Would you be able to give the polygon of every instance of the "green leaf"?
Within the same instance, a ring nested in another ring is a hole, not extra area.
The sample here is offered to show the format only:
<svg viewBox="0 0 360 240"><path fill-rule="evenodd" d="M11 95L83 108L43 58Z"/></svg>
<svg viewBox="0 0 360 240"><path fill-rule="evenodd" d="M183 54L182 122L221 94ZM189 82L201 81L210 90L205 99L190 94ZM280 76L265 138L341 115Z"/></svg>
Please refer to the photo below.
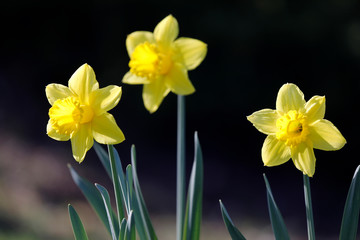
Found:
<svg viewBox="0 0 360 240"><path fill-rule="evenodd" d="M121 222L120 228L119 239L120 240L124 240L125 238L125 236L127 228L127 221L124 217Z"/></svg>
<svg viewBox="0 0 360 240"><path fill-rule="evenodd" d="M81 220L74 208L69 204L68 207L68 209L72 226L74 234L75 240L88 240L88 238L86 232L84 228Z"/></svg>
<svg viewBox="0 0 360 240"><path fill-rule="evenodd" d="M101 162L107 173L110 178L111 180L112 178L111 167L110 165L109 156L108 154L100 144L94 141L94 145L93 146L95 151Z"/></svg>
<svg viewBox="0 0 360 240"><path fill-rule="evenodd" d="M119 155L116 149L113 146L112 151L113 149L113 154L115 161L115 163L116 171L118 175L118 179L120 186L121 191L123 199L123 203L125 204L127 212L127 215L129 215L131 209L127 202L128 197L127 194L127 184L121 162Z"/></svg>
<svg viewBox="0 0 360 240"><path fill-rule="evenodd" d="M133 181L132 168L131 164L129 164L126 169L126 177L127 195L127 202L129 209L129 213L133 208L132 204L133 200Z"/></svg>
<svg viewBox="0 0 360 240"><path fill-rule="evenodd" d="M195 144L195 155L189 184L187 202L184 224L183 236L183 240L198 240L200 236L200 231L202 211L202 206L203 184L203 162L200 144L198 138L196 131L194 136Z"/></svg>
<svg viewBox="0 0 360 240"><path fill-rule="evenodd" d="M344 209L339 240L349 240L356 239L357 232L358 226L359 215L360 203L360 176L359 172L360 166L358 166L354 174L348 193Z"/></svg>
<svg viewBox="0 0 360 240"><path fill-rule="evenodd" d="M71 175L75 183L80 189L87 200L97 214L100 219L103 223L110 234L111 234L110 226L107 217L107 215L104 203L101 195L94 185L90 183L90 182L83 178L69 165L68 165Z"/></svg>
<svg viewBox="0 0 360 240"><path fill-rule="evenodd" d="M273 196L271 190L270 185L264 173L264 178L266 186L267 194L267 198L269 213L273 231L275 236L275 239L280 239L285 240L290 239L288 233L287 229L282 217L281 213L276 204Z"/></svg>
<svg viewBox="0 0 360 240"><path fill-rule="evenodd" d="M133 197L134 219L135 217L136 227L137 229L141 240L145 239L145 240L149 239L156 240L157 238L145 203L141 190L137 174L136 166L136 152L134 144L131 149L132 174L133 178L134 190L135 194Z"/></svg>
<svg viewBox="0 0 360 240"><path fill-rule="evenodd" d="M134 218L133 211L131 211L128 217L128 219L126 229L126 238L124 239L129 240L136 240L136 238L135 223Z"/></svg>
<svg viewBox="0 0 360 240"><path fill-rule="evenodd" d="M124 212L124 197L119 178L118 167L116 166L120 165L121 167L120 159L115 157L115 150L113 146L112 145L108 145L108 149L112 175L114 190L116 203L117 213L118 219L123 219L125 215ZM122 173L122 169L120 169L121 174ZM117 164L116 161L120 161Z"/></svg>
<svg viewBox="0 0 360 240"><path fill-rule="evenodd" d="M105 206L107 217L109 224L111 232L112 238L113 240L117 240L117 237L115 237L119 234L115 232L114 224L113 220L113 213L110 202L110 197L107 190L102 186L98 184L95 184L96 187L99 191L101 195Z"/></svg>
<svg viewBox="0 0 360 240"><path fill-rule="evenodd" d="M228 231L232 239L233 240L246 240L246 239L241 233L235 226L232 221L225 207L220 200L220 207L223 219L223 220Z"/></svg>

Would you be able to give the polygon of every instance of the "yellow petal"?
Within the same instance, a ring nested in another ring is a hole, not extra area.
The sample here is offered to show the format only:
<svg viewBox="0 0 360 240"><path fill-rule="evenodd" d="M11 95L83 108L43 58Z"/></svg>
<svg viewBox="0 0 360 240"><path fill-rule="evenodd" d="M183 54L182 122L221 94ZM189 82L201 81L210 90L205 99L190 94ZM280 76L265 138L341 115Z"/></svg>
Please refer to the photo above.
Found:
<svg viewBox="0 0 360 240"><path fill-rule="evenodd" d="M79 67L71 77L69 81L69 88L76 94L77 94L82 104L89 104L90 93L95 90L99 88L99 86L95 76L95 74L92 68L88 64L84 64L80 67Z"/></svg>
<svg viewBox="0 0 360 240"><path fill-rule="evenodd" d="M281 112L286 113L291 110L296 110L298 111L303 109L305 105L306 102L305 102L303 93L301 91L295 84L287 83L282 86L279 91L278 94L276 102L276 110L280 111Z"/></svg>
<svg viewBox="0 0 360 240"><path fill-rule="evenodd" d="M47 126L47 135L52 138L59 141L67 141L71 138L70 137L69 135L61 134L57 133L55 129L53 129L50 123L50 121L49 119Z"/></svg>
<svg viewBox="0 0 360 240"><path fill-rule="evenodd" d="M305 107L307 119L308 123L310 124L313 122L324 118L325 112L325 97L318 96L314 96L306 103Z"/></svg>
<svg viewBox="0 0 360 240"><path fill-rule="evenodd" d="M274 110L270 109L264 109L259 111L258 111L247 117L247 118L254 126L256 128L261 132L265 134L273 134L275 133L279 130L276 126L276 122L279 117L278 113Z"/></svg>
<svg viewBox="0 0 360 240"><path fill-rule="evenodd" d="M292 151L292 158L296 168L303 172L303 174L307 175L311 178L314 174L315 170L315 165L316 159L314 153L313 148L309 146L304 142L303 142L298 145L298 146L293 148Z"/></svg>
<svg viewBox="0 0 360 240"><path fill-rule="evenodd" d="M165 18L155 27L154 32L154 36L157 42L160 43L165 46L169 46L176 38L178 36L179 30L178 23L176 19L171 15L170 15Z"/></svg>
<svg viewBox="0 0 360 240"><path fill-rule="evenodd" d="M129 57L131 57L132 53L134 50L138 45L146 42L153 43L155 42L155 40L152 32L144 31L137 31L128 35L126 39L126 46Z"/></svg>
<svg viewBox="0 0 360 240"><path fill-rule="evenodd" d="M63 85L59 84L51 84L47 85L45 90L47 98L50 104L53 105L53 104L56 100L66 98L73 95L73 94L69 88Z"/></svg>
<svg viewBox="0 0 360 240"><path fill-rule="evenodd" d="M283 141L279 141L274 135L269 135L265 140L262 149L262 159L264 163L265 166L275 166L280 165L288 161L289 160L291 155L289 146L288 148Z"/></svg>
<svg viewBox="0 0 360 240"><path fill-rule="evenodd" d="M309 127L310 134L309 137L313 144L313 147L317 149L330 151L331 150L336 150L340 149L345 145L346 141L345 139L337 128L329 121L325 119L321 119L323 120L318 121Z"/></svg>
<svg viewBox="0 0 360 240"><path fill-rule="evenodd" d="M201 41L195 39L189 38L180 38L175 41L175 45L179 50L180 51L187 69L190 70L194 69L202 62L206 55L207 51L207 45Z"/></svg>
<svg viewBox="0 0 360 240"><path fill-rule="evenodd" d="M72 136L71 141L73 156L76 161L80 163L84 160L86 153L93 145L93 137L92 135L90 123L86 124L83 124L80 126L78 131Z"/></svg>
<svg viewBox="0 0 360 240"><path fill-rule="evenodd" d="M126 73L122 80L123 83L130 84L147 84L151 82L148 78L144 77L140 77L134 74L129 71L129 72Z"/></svg>
<svg viewBox="0 0 360 240"><path fill-rule="evenodd" d="M164 83L164 79L162 78L161 78L153 80L151 84L145 84L143 88L143 93L142 95L145 107L151 113L152 113L156 111L160 105L162 101L167 95L170 91L170 90Z"/></svg>
<svg viewBox="0 0 360 240"><path fill-rule="evenodd" d="M122 88L118 86L112 85L102 88L96 90L91 93L91 106L96 115L100 115L110 110L116 106L120 100L122 92Z"/></svg>
<svg viewBox="0 0 360 240"><path fill-rule="evenodd" d="M192 93L195 92L195 89L188 77L188 74L186 69L183 65L179 63L175 63L168 74L168 75L165 76L165 83L168 88L173 92L180 95L187 95Z"/></svg>
<svg viewBox="0 0 360 240"><path fill-rule="evenodd" d="M117 144L125 140L124 134L122 132L119 127L118 127L114 118L111 114L107 113L102 114L102 115L94 117L92 124L92 132L94 139L98 142L102 144Z"/></svg>

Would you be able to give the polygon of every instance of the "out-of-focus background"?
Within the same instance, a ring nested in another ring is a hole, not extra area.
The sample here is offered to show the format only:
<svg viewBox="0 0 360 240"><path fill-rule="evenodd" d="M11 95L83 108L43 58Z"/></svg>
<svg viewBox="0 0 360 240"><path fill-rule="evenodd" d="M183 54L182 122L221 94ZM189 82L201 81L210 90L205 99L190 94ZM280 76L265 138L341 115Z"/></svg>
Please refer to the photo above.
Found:
<svg viewBox="0 0 360 240"><path fill-rule="evenodd" d="M15 240L51 239L55 240L74 239L67 213L67 204L71 203L78 211L91 239L109 239L96 217L71 179L67 166L68 162L82 175L111 189L110 182L100 164L93 149L89 151L84 162L80 166L72 158L70 142L58 142L47 137L46 132L49 105L45 95L45 86L50 83L60 83L66 85L69 78L80 65L87 63L93 67L101 88L114 83L123 87L122 100L112 112L126 137L126 141L116 146L124 165L130 162L130 146L135 143L137 150L139 179L151 216L160 239L175 239L176 107L176 96L170 93L156 113L150 115L144 108L141 97L142 86L122 85L121 79L128 70L128 58L125 46L126 34L139 30L152 31L158 22L169 14L173 14L179 22L181 36L196 38L208 43L208 55L203 63L189 75L197 91L186 98L187 110L187 173L189 177L193 156L193 133L198 130L204 157L204 194L202 240L230 239L222 222L218 201L222 199L237 226L248 239L273 239L266 202L265 188L262 174L266 173L272 187L272 191L288 227L292 239L306 239L306 223L301 172L296 169L291 161L278 167L268 168L263 166L260 153L265 136L256 130L246 119L247 115L264 108L275 108L276 95L282 84L289 82L297 84L304 93L307 100L314 95L326 95L326 118L331 120L340 130L348 142L342 150L333 152L314 151L317 158L316 172L311 182L316 232L319 239L337 239L347 192L354 172L360 161L358 153L359 118L360 20L360 2L353 0L331 0L301 1L269 0L200 2L196 1L27 1L0 2L0 239Z"/></svg>

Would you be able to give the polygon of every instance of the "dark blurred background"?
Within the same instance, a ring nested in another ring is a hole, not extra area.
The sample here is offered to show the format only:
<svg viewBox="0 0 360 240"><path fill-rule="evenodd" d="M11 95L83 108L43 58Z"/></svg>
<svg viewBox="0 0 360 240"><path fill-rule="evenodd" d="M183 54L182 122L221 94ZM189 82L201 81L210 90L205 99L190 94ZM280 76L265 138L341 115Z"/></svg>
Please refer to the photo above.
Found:
<svg viewBox="0 0 360 240"><path fill-rule="evenodd" d="M265 108L275 108L276 93L283 84L289 82L297 84L304 93L307 100L316 95L326 95L326 117L337 126L348 142L342 150L333 152L314 151L317 158L316 172L311 182L316 233L319 239L337 239L347 192L354 172L359 163L358 152L358 129L360 45L360 2L353 0L288 1L284 0L216 1L203 2L197 1L18 1L0 2L0 239L73 239L66 208L70 201L82 216L91 239L103 239L106 235L89 208L72 180L65 164L70 163L82 175L111 189L110 183L93 150L89 151L84 162L79 166L72 158L70 142L58 142L46 136L49 104L45 95L45 85L52 83L66 84L75 70L84 63L90 64L94 69L101 88L114 83L123 87L121 102L111 111L126 136L126 141L116 146L124 165L130 162L130 146L135 143L137 149L139 180L160 239L175 239L176 147L176 95L170 93L155 114L149 114L143 106L141 95L142 86L122 85L122 77L128 70L128 57L125 46L126 34L140 30L153 31L156 24L169 14L173 14L179 22L181 36L199 39L208 44L208 55L202 64L189 75L197 91L186 98L187 110L187 175L189 176L193 158L193 132L198 131L204 157L204 215L202 239L230 239L221 220L218 199L222 200L236 224L248 239L269 239L272 234L266 202L266 193L262 174L266 173L271 185L274 196L287 224L292 239L306 239L306 223L301 172L296 169L291 161L278 167L268 168L263 166L260 153L265 136L256 130L245 118L255 111Z"/></svg>

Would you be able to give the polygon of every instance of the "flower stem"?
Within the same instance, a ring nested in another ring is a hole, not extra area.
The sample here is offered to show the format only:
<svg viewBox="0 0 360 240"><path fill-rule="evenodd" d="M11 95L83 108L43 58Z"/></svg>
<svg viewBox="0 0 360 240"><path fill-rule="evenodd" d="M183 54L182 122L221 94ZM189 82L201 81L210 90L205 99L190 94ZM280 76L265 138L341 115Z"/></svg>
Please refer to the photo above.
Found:
<svg viewBox="0 0 360 240"><path fill-rule="evenodd" d="M303 176L304 188L304 192L306 211L307 221L308 239L311 240L315 240L315 231L314 224L312 207L311 194L309 178L308 176L304 174Z"/></svg>
<svg viewBox="0 0 360 240"><path fill-rule="evenodd" d="M182 236L184 220L185 208L185 97L181 95L178 95L177 115L177 186L176 209L176 239L181 240Z"/></svg>

